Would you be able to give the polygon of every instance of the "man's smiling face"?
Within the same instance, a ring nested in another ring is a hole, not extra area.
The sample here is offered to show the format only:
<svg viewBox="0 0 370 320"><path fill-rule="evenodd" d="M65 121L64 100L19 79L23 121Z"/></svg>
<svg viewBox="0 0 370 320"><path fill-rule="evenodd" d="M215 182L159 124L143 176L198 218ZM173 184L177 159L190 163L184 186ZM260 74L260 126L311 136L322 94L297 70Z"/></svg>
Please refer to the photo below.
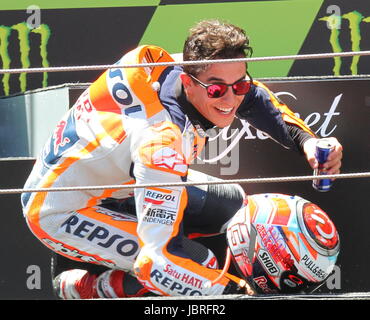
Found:
<svg viewBox="0 0 370 320"><path fill-rule="evenodd" d="M218 98L210 98L207 94L207 90L191 77L186 74L182 74L181 77L189 102L208 120L218 127L223 128L229 125L233 122L234 117L237 110L246 95L236 95L230 87L228 87L224 95ZM238 62L236 63L232 63L212 64L203 72L195 77L205 84L223 83L224 84L232 84L240 80L246 79L246 64L242 62Z"/></svg>

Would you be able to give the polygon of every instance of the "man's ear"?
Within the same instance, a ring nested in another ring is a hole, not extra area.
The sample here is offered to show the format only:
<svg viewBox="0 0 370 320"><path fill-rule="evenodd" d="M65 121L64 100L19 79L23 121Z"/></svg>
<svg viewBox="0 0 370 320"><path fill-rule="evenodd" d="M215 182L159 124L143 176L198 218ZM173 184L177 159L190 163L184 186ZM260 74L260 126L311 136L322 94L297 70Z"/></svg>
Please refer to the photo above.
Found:
<svg viewBox="0 0 370 320"><path fill-rule="evenodd" d="M180 76L180 78L185 89L192 85L192 80L189 75L185 73L181 73Z"/></svg>

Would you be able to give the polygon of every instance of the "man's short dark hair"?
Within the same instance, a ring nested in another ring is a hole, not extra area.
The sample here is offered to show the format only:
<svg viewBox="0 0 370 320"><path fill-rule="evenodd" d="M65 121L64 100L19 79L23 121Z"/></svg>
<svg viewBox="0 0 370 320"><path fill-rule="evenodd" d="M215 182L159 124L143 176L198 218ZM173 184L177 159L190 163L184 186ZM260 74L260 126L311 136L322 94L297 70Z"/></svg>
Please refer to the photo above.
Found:
<svg viewBox="0 0 370 320"><path fill-rule="evenodd" d="M189 35L185 42L183 50L183 57L184 61L204 60L223 59L230 59L234 58L247 57L252 54L252 49L249 45L249 39L244 30L232 24L217 20L202 20L189 30ZM184 72L197 76L201 72L205 70L209 65L202 64L204 65L184 65Z"/></svg>

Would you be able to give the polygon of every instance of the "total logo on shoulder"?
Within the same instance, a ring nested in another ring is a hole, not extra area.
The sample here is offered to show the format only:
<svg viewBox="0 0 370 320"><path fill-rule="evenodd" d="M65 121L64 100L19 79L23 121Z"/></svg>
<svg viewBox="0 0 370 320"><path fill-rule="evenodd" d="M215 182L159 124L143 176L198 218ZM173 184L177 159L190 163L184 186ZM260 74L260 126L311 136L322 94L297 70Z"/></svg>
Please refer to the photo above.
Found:
<svg viewBox="0 0 370 320"><path fill-rule="evenodd" d="M144 202L154 205L156 205L167 208L173 209L177 209L179 204L180 195L180 191L169 189L161 190L155 189L149 189L149 188L145 190Z"/></svg>

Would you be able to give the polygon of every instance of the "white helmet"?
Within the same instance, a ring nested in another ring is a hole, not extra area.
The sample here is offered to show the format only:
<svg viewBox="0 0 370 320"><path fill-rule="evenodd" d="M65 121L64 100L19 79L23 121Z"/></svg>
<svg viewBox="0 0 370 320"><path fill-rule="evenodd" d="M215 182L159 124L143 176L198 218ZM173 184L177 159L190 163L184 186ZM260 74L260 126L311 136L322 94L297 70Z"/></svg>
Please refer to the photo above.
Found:
<svg viewBox="0 0 370 320"><path fill-rule="evenodd" d="M248 204L237 212L228 225L227 232L227 241L236 267L241 275L245 279L260 293L288 293L311 292L323 283L334 268L339 252L339 236L335 226L326 213L316 205L300 197L278 194L259 194L248 197Z"/></svg>

